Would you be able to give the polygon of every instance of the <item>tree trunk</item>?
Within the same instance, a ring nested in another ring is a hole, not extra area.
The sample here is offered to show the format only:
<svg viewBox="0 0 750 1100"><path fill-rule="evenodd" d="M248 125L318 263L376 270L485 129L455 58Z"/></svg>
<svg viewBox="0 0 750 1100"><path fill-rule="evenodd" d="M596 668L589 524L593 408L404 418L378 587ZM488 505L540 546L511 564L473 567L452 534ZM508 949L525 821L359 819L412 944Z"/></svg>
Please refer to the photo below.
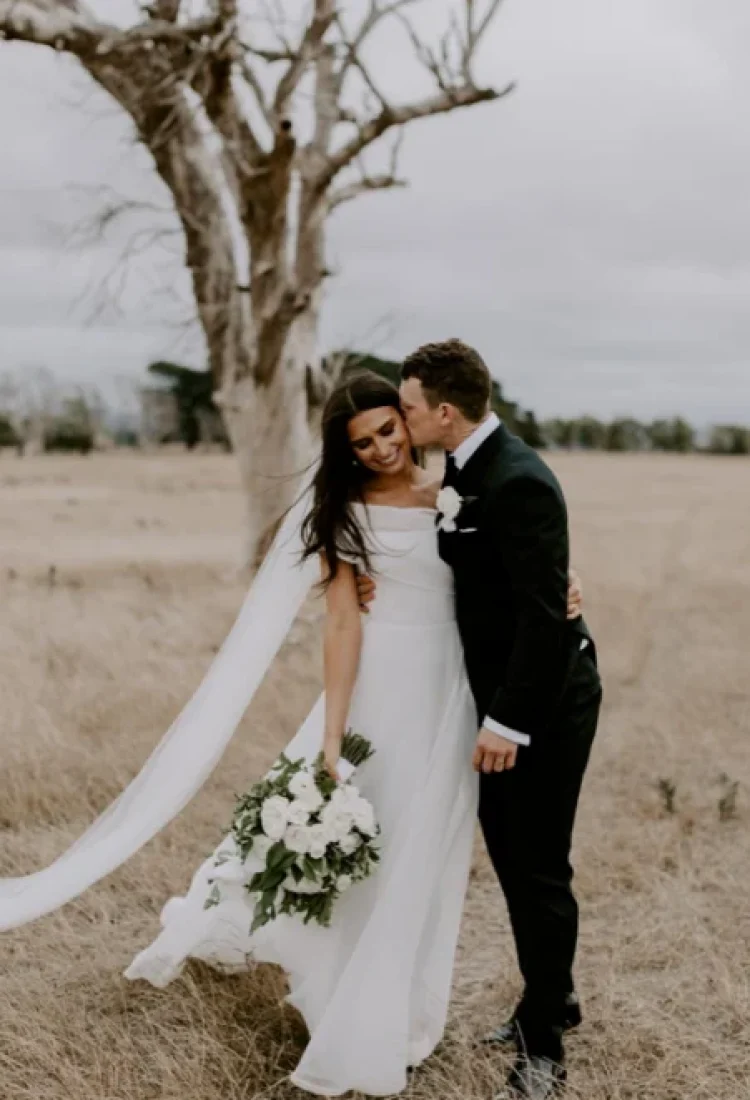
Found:
<svg viewBox="0 0 750 1100"><path fill-rule="evenodd" d="M258 382L253 376L245 375L232 381L214 396L215 402L220 408L239 467L246 508L245 564L253 568L262 560L284 514L297 498L316 449L315 433L311 424L309 402L304 380L311 363L311 343L315 341L317 321L311 309L291 326L283 349L283 361L268 382Z"/></svg>

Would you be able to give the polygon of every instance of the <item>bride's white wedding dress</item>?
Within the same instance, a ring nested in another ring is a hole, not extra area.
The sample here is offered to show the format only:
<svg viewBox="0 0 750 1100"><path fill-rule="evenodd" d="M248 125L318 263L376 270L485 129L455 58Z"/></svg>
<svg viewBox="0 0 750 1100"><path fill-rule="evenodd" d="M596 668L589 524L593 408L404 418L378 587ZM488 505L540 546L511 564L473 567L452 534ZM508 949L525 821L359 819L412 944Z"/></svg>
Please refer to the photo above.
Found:
<svg viewBox="0 0 750 1100"><path fill-rule="evenodd" d="M303 1014L311 1039L291 1080L299 1087L319 1095L338 1095L353 1089L371 1095L391 1095L405 1089L407 1067L425 1060L441 1039L446 1022L455 952L467 881L475 822L478 784L470 763L478 719L464 670L462 649L455 621L451 570L439 559L433 511L372 506L361 512L370 528L378 595L364 623L361 661L350 713L350 725L373 742L377 754L357 772L355 783L374 805L382 828L382 862L375 875L340 899L329 930L283 917L250 937L251 905L240 889L216 907L204 910L214 856L201 865L185 898L173 899L163 909L161 935L133 961L125 976L163 986L177 976L186 958L195 957L232 972L246 968L255 960L277 963L289 974L289 1001ZM293 758L313 758L322 746L324 704L321 698L286 751Z"/></svg>

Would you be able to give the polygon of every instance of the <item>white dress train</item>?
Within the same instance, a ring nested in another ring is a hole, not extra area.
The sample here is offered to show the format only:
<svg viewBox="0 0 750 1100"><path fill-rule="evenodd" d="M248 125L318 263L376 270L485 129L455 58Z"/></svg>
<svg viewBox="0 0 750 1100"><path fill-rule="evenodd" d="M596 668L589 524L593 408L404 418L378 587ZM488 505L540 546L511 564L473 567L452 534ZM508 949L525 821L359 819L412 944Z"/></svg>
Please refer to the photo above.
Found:
<svg viewBox="0 0 750 1100"><path fill-rule="evenodd" d="M451 571L439 558L432 510L370 506L360 514L369 523L378 588L375 602L364 622L362 653L349 724L373 742L377 754L357 772L356 783L375 807L382 830L382 862L371 879L355 887L338 902L330 929L282 917L250 937L251 907L240 886L232 893L222 884L225 899L216 907L204 910L213 856L199 868L186 897L169 901L162 912L163 929L156 940L135 958L125 975L163 986L177 976L187 957L199 958L225 971L246 970L253 960L277 963L288 973L290 1002L302 1013L311 1037L291 1081L313 1094L333 1096L353 1090L376 1096L396 1094L405 1088L407 1067L420 1063L434 1050L445 1030L455 952L468 876L475 823L478 785L470 764L477 720L464 669L462 650L455 621ZM322 744L324 705L321 697L286 751L293 758L314 758Z"/></svg>

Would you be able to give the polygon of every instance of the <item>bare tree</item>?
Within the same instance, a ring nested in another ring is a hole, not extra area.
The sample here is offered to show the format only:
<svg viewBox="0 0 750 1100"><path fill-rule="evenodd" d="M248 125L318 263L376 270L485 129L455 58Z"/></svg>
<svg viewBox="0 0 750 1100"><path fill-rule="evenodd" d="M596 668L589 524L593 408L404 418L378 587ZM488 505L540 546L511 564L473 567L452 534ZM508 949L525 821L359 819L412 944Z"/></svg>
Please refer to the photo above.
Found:
<svg viewBox="0 0 750 1100"><path fill-rule="evenodd" d="M354 6L311 0L304 18L289 19L280 0L213 0L154 0L140 5L141 20L127 29L101 21L82 0L0 0L0 38L39 44L74 56L93 80L127 112L171 195L182 226L198 315L205 333L216 393L240 465L249 503L249 544L252 552L282 511L295 487L284 476L305 467L313 451L315 411L328 389L316 352L321 296L326 277L325 229L328 216L343 204L371 191L403 186L396 164L403 128L414 121L503 97L512 89L480 86L474 75L475 54L503 0L457 0L443 36L433 47L408 18L417 0L364 0ZM387 20L397 21L433 85L426 97L407 103L392 102L372 68L370 54L378 54L377 33ZM396 137L389 167L373 173L364 162L370 147L388 135ZM296 135L306 111L311 120L304 141ZM359 8L359 20L346 16L344 8Z"/></svg>

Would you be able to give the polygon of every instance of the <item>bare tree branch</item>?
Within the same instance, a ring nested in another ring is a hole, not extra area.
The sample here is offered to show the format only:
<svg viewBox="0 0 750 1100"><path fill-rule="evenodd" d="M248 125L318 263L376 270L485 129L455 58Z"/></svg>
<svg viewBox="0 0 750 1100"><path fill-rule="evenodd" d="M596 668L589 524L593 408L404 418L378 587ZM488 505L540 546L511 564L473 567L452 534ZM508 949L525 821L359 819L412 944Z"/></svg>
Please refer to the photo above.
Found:
<svg viewBox="0 0 750 1100"><path fill-rule="evenodd" d="M332 191L328 195L328 209L331 211L363 194L374 191L407 187L409 182L397 175L398 163L404 132L400 129L393 147L391 155L390 169L388 173L374 175L370 175L362 165L362 174L359 179Z"/></svg>
<svg viewBox="0 0 750 1100"><path fill-rule="evenodd" d="M220 25L219 17L215 14L180 24L170 19L154 18L126 29L102 21L80 0L0 0L0 37L50 46L58 50L66 50L80 56L96 51L101 55L124 48L164 42L184 45L216 32Z"/></svg>
<svg viewBox="0 0 750 1100"><path fill-rule="evenodd" d="M85 5L77 0L0 0L0 36L9 40L24 41L77 52L95 47L104 35L116 32L117 28L99 21Z"/></svg>
<svg viewBox="0 0 750 1100"><path fill-rule="evenodd" d="M347 71L353 67L358 70L365 84L379 102L383 109L388 109L388 104L384 96L371 75L360 54L359 44L362 40L362 27L353 41L347 40L345 28L341 17L337 16L336 21L345 49L345 59L341 66L337 75L336 90L340 96L342 89L342 80ZM364 20L367 25L368 20Z"/></svg>
<svg viewBox="0 0 750 1100"><path fill-rule="evenodd" d="M476 47L500 8L504 0L489 0L484 16L478 17L476 0L466 0L466 56L472 57Z"/></svg>
<svg viewBox="0 0 750 1100"><path fill-rule="evenodd" d="M338 74L338 91L342 89L344 80L350 67L358 61L360 48L382 20L391 15L395 14L411 4L418 2L418 0L393 0L387 3L383 3L379 0L370 0L368 12L360 24L351 41L347 41L342 20L338 20L346 48L345 55Z"/></svg>
<svg viewBox="0 0 750 1100"><path fill-rule="evenodd" d="M459 87L410 105L390 108L359 126L357 134L330 158L329 163L319 182L321 187L326 187L341 170L351 164L366 148L394 126L403 126L410 122L480 103L497 100L511 93L515 85L511 83L501 90L489 88Z"/></svg>
<svg viewBox="0 0 750 1100"><path fill-rule="evenodd" d="M212 15L179 25L168 20L152 19L126 29L114 28L113 33L103 36L96 50L101 55L110 51L121 50L131 47L145 45L147 49L159 44L169 45L173 44L181 48L194 43L199 43L208 36L218 33L222 26L216 16Z"/></svg>
<svg viewBox="0 0 750 1100"><path fill-rule="evenodd" d="M160 19L169 22L176 22L179 16L182 0L152 0L152 2L143 4L142 7L145 13L150 17L156 19Z"/></svg>
<svg viewBox="0 0 750 1100"><path fill-rule="evenodd" d="M261 82L252 64L242 50L238 51L237 64L238 73L242 80L247 84L253 95L257 106L264 120L270 128L274 129L274 118L273 111Z"/></svg>
<svg viewBox="0 0 750 1100"><path fill-rule="evenodd" d="M126 313L122 302L127 289L136 285L143 291L144 287L143 278L146 273L154 283L149 289L149 295L159 289L165 276L153 262L153 255L156 248L161 251L171 247L169 273L174 280L174 272L184 245L184 238L179 225L143 228L133 233L118 249L106 268L98 272L96 282L87 286L73 304L73 308L82 310L84 323L89 325L103 322L115 316L125 317ZM147 269L136 267L136 260L147 256L150 261ZM167 282L163 289L170 296L174 295L174 285ZM163 310L160 314L160 321L164 316Z"/></svg>
<svg viewBox="0 0 750 1100"><path fill-rule="evenodd" d="M408 187L407 180L398 179L390 175L376 175L374 176L366 176L361 179L339 188L330 194L328 201L329 210L333 210L365 193L380 190Z"/></svg>
<svg viewBox="0 0 750 1100"><path fill-rule="evenodd" d="M286 33L287 17L281 0L259 0L264 16L264 21L270 29L280 46L278 59L292 60L295 55L295 51L291 42Z"/></svg>
<svg viewBox="0 0 750 1100"><path fill-rule="evenodd" d="M240 179L252 178L259 165L263 162L266 152L239 103L233 85L233 63L231 51L221 49L221 43L215 43L208 54L204 55L202 63L196 66L196 71L191 83L202 99L208 116L225 143L227 152L234 162Z"/></svg>
<svg viewBox="0 0 750 1100"><path fill-rule="evenodd" d="M278 84L274 101L274 111L279 120L286 112L292 97L311 62L315 60L322 47L324 38L334 21L336 15L335 0L315 0L314 12L291 62Z"/></svg>
<svg viewBox="0 0 750 1100"><path fill-rule="evenodd" d="M515 88L512 83L501 89L478 86L471 69L479 46L503 0L490 0L483 14L479 15L476 0L465 0L465 28L462 32L455 20L451 21L438 53L431 50L418 34L403 12L409 0L384 4L371 0L370 10L353 40L346 44L345 60L339 73L339 82L353 66L358 69L366 84L379 100L381 107L380 112L357 124L357 131L353 137L331 155L319 178L319 187L326 191L337 174L358 158L365 149L393 127L479 103L497 100L509 94ZM361 55L362 46L374 28L387 14L396 16L407 30L417 57L432 75L439 88L438 94L409 105L395 106L388 103L371 78ZM452 49L459 54L454 65Z"/></svg>
<svg viewBox="0 0 750 1100"><path fill-rule="evenodd" d="M67 235L67 246L72 249L86 249L101 244L109 230L120 228L120 223L142 216L153 226L155 220L169 219L175 233L179 231L173 208L150 200L125 196L109 185L73 185L68 188L72 196L79 196L89 213L77 223L72 233Z"/></svg>
<svg viewBox="0 0 750 1100"><path fill-rule="evenodd" d="M354 70L358 71L366 86L384 111L389 107L384 96L372 77L361 55L361 48L380 22L388 16L396 14L402 9L420 0L392 0L388 3L384 3L380 0L370 0L368 11L350 40L347 36L343 18L338 14L336 20L344 50L344 55L335 77L335 90L338 103L338 121L360 125L360 118L357 113L341 104L341 100L348 75Z"/></svg>
<svg viewBox="0 0 750 1100"><path fill-rule="evenodd" d="M236 0L218 0L216 15L219 29L213 37L204 37L196 52L186 80L201 97L207 116L224 142L224 157L230 180L238 190L256 175L266 156L266 152L240 102L234 85L235 67L238 57L243 60L236 43L237 15ZM238 70L255 95L265 119L268 120L268 109L262 88L248 64Z"/></svg>
<svg viewBox="0 0 750 1100"><path fill-rule="evenodd" d="M295 60L296 55L293 49L275 50L257 46L243 39L238 39L238 46L247 53L271 64L283 62L290 62Z"/></svg>
<svg viewBox="0 0 750 1100"><path fill-rule="evenodd" d="M426 43L421 40L415 29L408 19L401 16L401 22L410 38L415 55L423 66L430 72L438 86L444 93L448 93L449 83L447 76L447 71L449 67L449 45L451 37L451 28L455 30L454 13L451 13L451 21L449 29L443 36L441 40L441 56L437 55Z"/></svg>
<svg viewBox="0 0 750 1100"><path fill-rule="evenodd" d="M312 140L300 157L301 179L295 260L295 276L302 293L312 301L321 285L325 268L325 219L328 212L326 197L315 184L320 165L326 163L332 134L338 118L338 108L334 48L330 46L320 52L315 64L315 89L314 93L315 127Z"/></svg>

